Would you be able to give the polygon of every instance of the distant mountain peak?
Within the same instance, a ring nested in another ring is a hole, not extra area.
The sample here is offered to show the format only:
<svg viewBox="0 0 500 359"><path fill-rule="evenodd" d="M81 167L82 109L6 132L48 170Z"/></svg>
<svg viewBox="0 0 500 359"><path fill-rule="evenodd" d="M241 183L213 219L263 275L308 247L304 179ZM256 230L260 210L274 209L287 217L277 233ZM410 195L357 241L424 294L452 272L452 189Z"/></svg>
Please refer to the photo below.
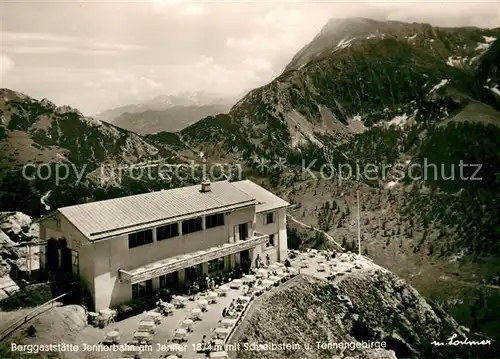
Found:
<svg viewBox="0 0 500 359"><path fill-rule="evenodd" d="M231 96L227 96L220 94L199 91L189 92L187 91L174 94L160 94L148 100L136 104L132 104L116 107L102 112L94 116L99 120L113 123L116 119L125 114L135 114L142 113L146 111L164 111L176 107L195 107L218 106L222 105L224 106L233 105L240 97L234 98Z"/></svg>

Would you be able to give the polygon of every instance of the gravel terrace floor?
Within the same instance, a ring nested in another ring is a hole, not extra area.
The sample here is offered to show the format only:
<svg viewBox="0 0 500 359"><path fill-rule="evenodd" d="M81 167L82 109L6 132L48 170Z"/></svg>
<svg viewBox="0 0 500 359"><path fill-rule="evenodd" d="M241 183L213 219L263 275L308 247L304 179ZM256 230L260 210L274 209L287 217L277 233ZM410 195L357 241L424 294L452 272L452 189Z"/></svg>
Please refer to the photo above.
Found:
<svg viewBox="0 0 500 359"><path fill-rule="evenodd" d="M205 358L205 354L196 353L195 345L201 342L203 335L206 335L208 339L214 336L214 329L219 326L219 321L222 320L222 310L229 305L232 300L242 295L242 289L230 289L225 297L218 297L217 303L207 305L209 310L201 314L201 321L195 321L192 327L192 331L187 334L187 341L182 344L183 348L182 359L188 359ZM174 309L173 313L167 317L162 317L162 321L160 325L156 326L154 338L152 345L153 352L147 353L142 353L141 359L159 358L167 353L159 349L159 344L172 345L171 339L174 337L175 330L180 328L183 321L190 317L191 310L197 307L197 301L187 300L185 308ZM102 329L88 326L78 334L74 341L76 343L80 343L81 349L84 344L89 345L95 345L102 341L105 334L111 330L116 329L120 332L120 344L129 343L133 338L133 333L138 330L139 323L145 316L141 314L129 318L110 325ZM93 357L109 359L120 358L121 352L96 352ZM80 355L80 358L88 358L93 356L88 353L85 355Z"/></svg>

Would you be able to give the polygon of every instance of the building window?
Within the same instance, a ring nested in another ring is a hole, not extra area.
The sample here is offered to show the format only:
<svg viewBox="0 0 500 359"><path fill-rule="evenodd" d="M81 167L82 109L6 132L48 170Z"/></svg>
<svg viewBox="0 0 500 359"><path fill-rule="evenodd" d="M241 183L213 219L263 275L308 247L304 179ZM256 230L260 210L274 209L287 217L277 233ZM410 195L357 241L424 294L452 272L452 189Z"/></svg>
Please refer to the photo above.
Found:
<svg viewBox="0 0 500 359"><path fill-rule="evenodd" d="M191 219L182 222L182 234L186 234L195 232L203 230L202 225L202 219L203 218L200 217Z"/></svg>
<svg viewBox="0 0 500 359"><path fill-rule="evenodd" d="M198 265L186 268L185 269L185 281L188 282L188 281L193 282L203 275L203 269L202 264L198 264Z"/></svg>
<svg viewBox="0 0 500 359"><path fill-rule="evenodd" d="M175 223L167 225L160 227L156 228L157 234L157 241L161 240L175 237L179 235L178 227L178 223Z"/></svg>
<svg viewBox="0 0 500 359"><path fill-rule="evenodd" d="M269 236L269 242L267 243L267 247L271 247L275 245L275 236L276 235L272 234L270 235Z"/></svg>
<svg viewBox="0 0 500 359"><path fill-rule="evenodd" d="M167 276L168 275L163 275L159 277L159 284L160 288L166 288L167 286L168 281Z"/></svg>
<svg viewBox="0 0 500 359"><path fill-rule="evenodd" d="M208 262L208 272L211 273L212 273L218 270L218 259L216 259Z"/></svg>
<svg viewBox="0 0 500 359"><path fill-rule="evenodd" d="M205 222L205 227L206 229L224 225L224 214L222 213L220 214L216 214L208 216L205 217L206 223Z"/></svg>
<svg viewBox="0 0 500 359"><path fill-rule="evenodd" d="M129 234L129 248L134 248L143 245L153 243L152 229L147 230L133 233Z"/></svg>
<svg viewBox="0 0 500 359"><path fill-rule="evenodd" d="M59 218L55 218L56 228L57 230L61 230L61 222Z"/></svg>
<svg viewBox="0 0 500 359"><path fill-rule="evenodd" d="M160 288L163 289L163 288L174 289L178 286L179 279L178 276L178 272L174 272L163 275L159 277L160 283Z"/></svg>
<svg viewBox="0 0 500 359"><path fill-rule="evenodd" d="M272 212L266 214L266 224L269 224L274 223L274 213Z"/></svg>
<svg viewBox="0 0 500 359"><path fill-rule="evenodd" d="M225 269L225 268L224 262L225 264L224 257L222 257L209 261L208 264L208 272L211 273L223 270Z"/></svg>
<svg viewBox="0 0 500 359"><path fill-rule="evenodd" d="M146 281L137 283L132 285L132 296L133 300L135 298L147 296L147 295L152 293L152 281L151 279Z"/></svg>

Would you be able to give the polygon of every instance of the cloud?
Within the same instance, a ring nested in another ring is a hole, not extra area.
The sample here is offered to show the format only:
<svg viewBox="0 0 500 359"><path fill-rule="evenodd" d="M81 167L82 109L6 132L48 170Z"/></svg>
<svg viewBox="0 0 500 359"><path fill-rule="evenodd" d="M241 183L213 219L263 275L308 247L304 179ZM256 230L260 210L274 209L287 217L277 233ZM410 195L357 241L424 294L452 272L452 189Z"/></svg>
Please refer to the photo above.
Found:
<svg viewBox="0 0 500 359"><path fill-rule="evenodd" d="M199 5L191 4L190 5L186 5L181 7L179 11L179 14L183 16L198 16L202 15L206 12L205 8Z"/></svg>
<svg viewBox="0 0 500 359"><path fill-rule="evenodd" d="M448 0L434 1L430 0L424 1L419 0L390 2L373 0L365 0L372 8L381 12L386 19L413 22L425 22L437 26L465 26L496 27L500 26L500 7L497 0L485 0L468 2L464 1Z"/></svg>
<svg viewBox="0 0 500 359"><path fill-rule="evenodd" d="M24 32L17 32L1 31L0 36L2 42L14 42L35 41L58 42L71 42L75 40L75 37L66 36L55 34L44 33Z"/></svg>
<svg viewBox="0 0 500 359"><path fill-rule="evenodd" d="M116 55L127 52L141 50L145 48L138 45L109 42L104 42L96 39L75 37L44 33L2 32L0 35L3 51L13 54L50 54L71 53L83 55Z"/></svg>
<svg viewBox="0 0 500 359"><path fill-rule="evenodd" d="M275 69L283 68L296 52L306 44L310 42L323 26L330 17L328 13L318 8L307 11L302 11L305 9L292 9L283 7L279 7L250 18L247 20L251 27L251 31L243 36L232 36L228 38L225 43L227 49L236 54L243 54L241 56L265 58L267 62L272 63Z"/></svg>
<svg viewBox="0 0 500 359"><path fill-rule="evenodd" d="M3 75L10 71L14 66L14 63L6 54L0 53L0 75Z"/></svg>
<svg viewBox="0 0 500 359"><path fill-rule="evenodd" d="M242 68L253 73L259 74L262 73L269 73L273 70L273 66L272 63L262 58L250 57L246 57L242 63Z"/></svg>
<svg viewBox="0 0 500 359"><path fill-rule="evenodd" d="M10 87L34 97L46 97L60 105L66 104L77 108L87 115L93 115L105 109L132 103L139 103L160 94L172 94L201 91L230 96L240 93L250 88L261 86L270 81L276 74L271 62L264 58L249 56L236 63L218 61L211 56L201 56L192 61L181 64L144 66L118 66L102 68L42 67L27 67L12 69L10 76Z"/></svg>

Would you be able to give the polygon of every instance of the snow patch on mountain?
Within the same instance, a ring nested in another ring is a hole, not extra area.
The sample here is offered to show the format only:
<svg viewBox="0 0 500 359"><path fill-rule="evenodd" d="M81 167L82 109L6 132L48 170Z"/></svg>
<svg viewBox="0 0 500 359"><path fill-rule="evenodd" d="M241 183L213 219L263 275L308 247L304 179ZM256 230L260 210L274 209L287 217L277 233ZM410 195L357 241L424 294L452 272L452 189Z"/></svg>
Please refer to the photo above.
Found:
<svg viewBox="0 0 500 359"><path fill-rule="evenodd" d="M485 88L490 90L495 94L499 96L500 96L500 90L498 89L498 85L493 86L495 87L482 86Z"/></svg>
<svg viewBox="0 0 500 359"><path fill-rule="evenodd" d="M469 66L479 58L479 56L476 56L472 57L469 61Z"/></svg>
<svg viewBox="0 0 500 359"><path fill-rule="evenodd" d="M349 40L346 40L346 38L343 38L338 44L336 48L339 49L343 49L349 47L352 43L353 40L357 38L353 38Z"/></svg>
<svg viewBox="0 0 500 359"><path fill-rule="evenodd" d="M486 51L489 47L492 44L490 43L484 42L486 43L478 43L475 49L475 51L480 51L478 50Z"/></svg>
<svg viewBox="0 0 500 359"><path fill-rule="evenodd" d="M468 59L467 57L457 56L451 56L449 57L448 58L446 64L452 67L458 67L456 68L464 67L467 63Z"/></svg>
<svg viewBox="0 0 500 359"><path fill-rule="evenodd" d="M490 43L494 42L497 38L493 37L483 36L484 39L486 43Z"/></svg>
<svg viewBox="0 0 500 359"><path fill-rule="evenodd" d="M391 126L393 125L401 128L404 127L409 117L408 117L405 112L403 115L396 116L388 122L388 125Z"/></svg>
<svg viewBox="0 0 500 359"><path fill-rule="evenodd" d="M447 79L444 79L439 82L441 83L439 83L432 88L429 93L432 93L436 91L447 84L451 80Z"/></svg>
<svg viewBox="0 0 500 359"><path fill-rule="evenodd" d="M361 133L367 130L367 129L366 125L365 127L362 121L362 117L358 114L353 117L353 118L348 120L348 127L355 133Z"/></svg>
<svg viewBox="0 0 500 359"><path fill-rule="evenodd" d="M391 181L387 183L386 188L390 188L396 186L398 183L397 179L396 181Z"/></svg>
<svg viewBox="0 0 500 359"><path fill-rule="evenodd" d="M414 34L414 35L407 37L406 38L410 41L414 40L417 36L417 34Z"/></svg>

